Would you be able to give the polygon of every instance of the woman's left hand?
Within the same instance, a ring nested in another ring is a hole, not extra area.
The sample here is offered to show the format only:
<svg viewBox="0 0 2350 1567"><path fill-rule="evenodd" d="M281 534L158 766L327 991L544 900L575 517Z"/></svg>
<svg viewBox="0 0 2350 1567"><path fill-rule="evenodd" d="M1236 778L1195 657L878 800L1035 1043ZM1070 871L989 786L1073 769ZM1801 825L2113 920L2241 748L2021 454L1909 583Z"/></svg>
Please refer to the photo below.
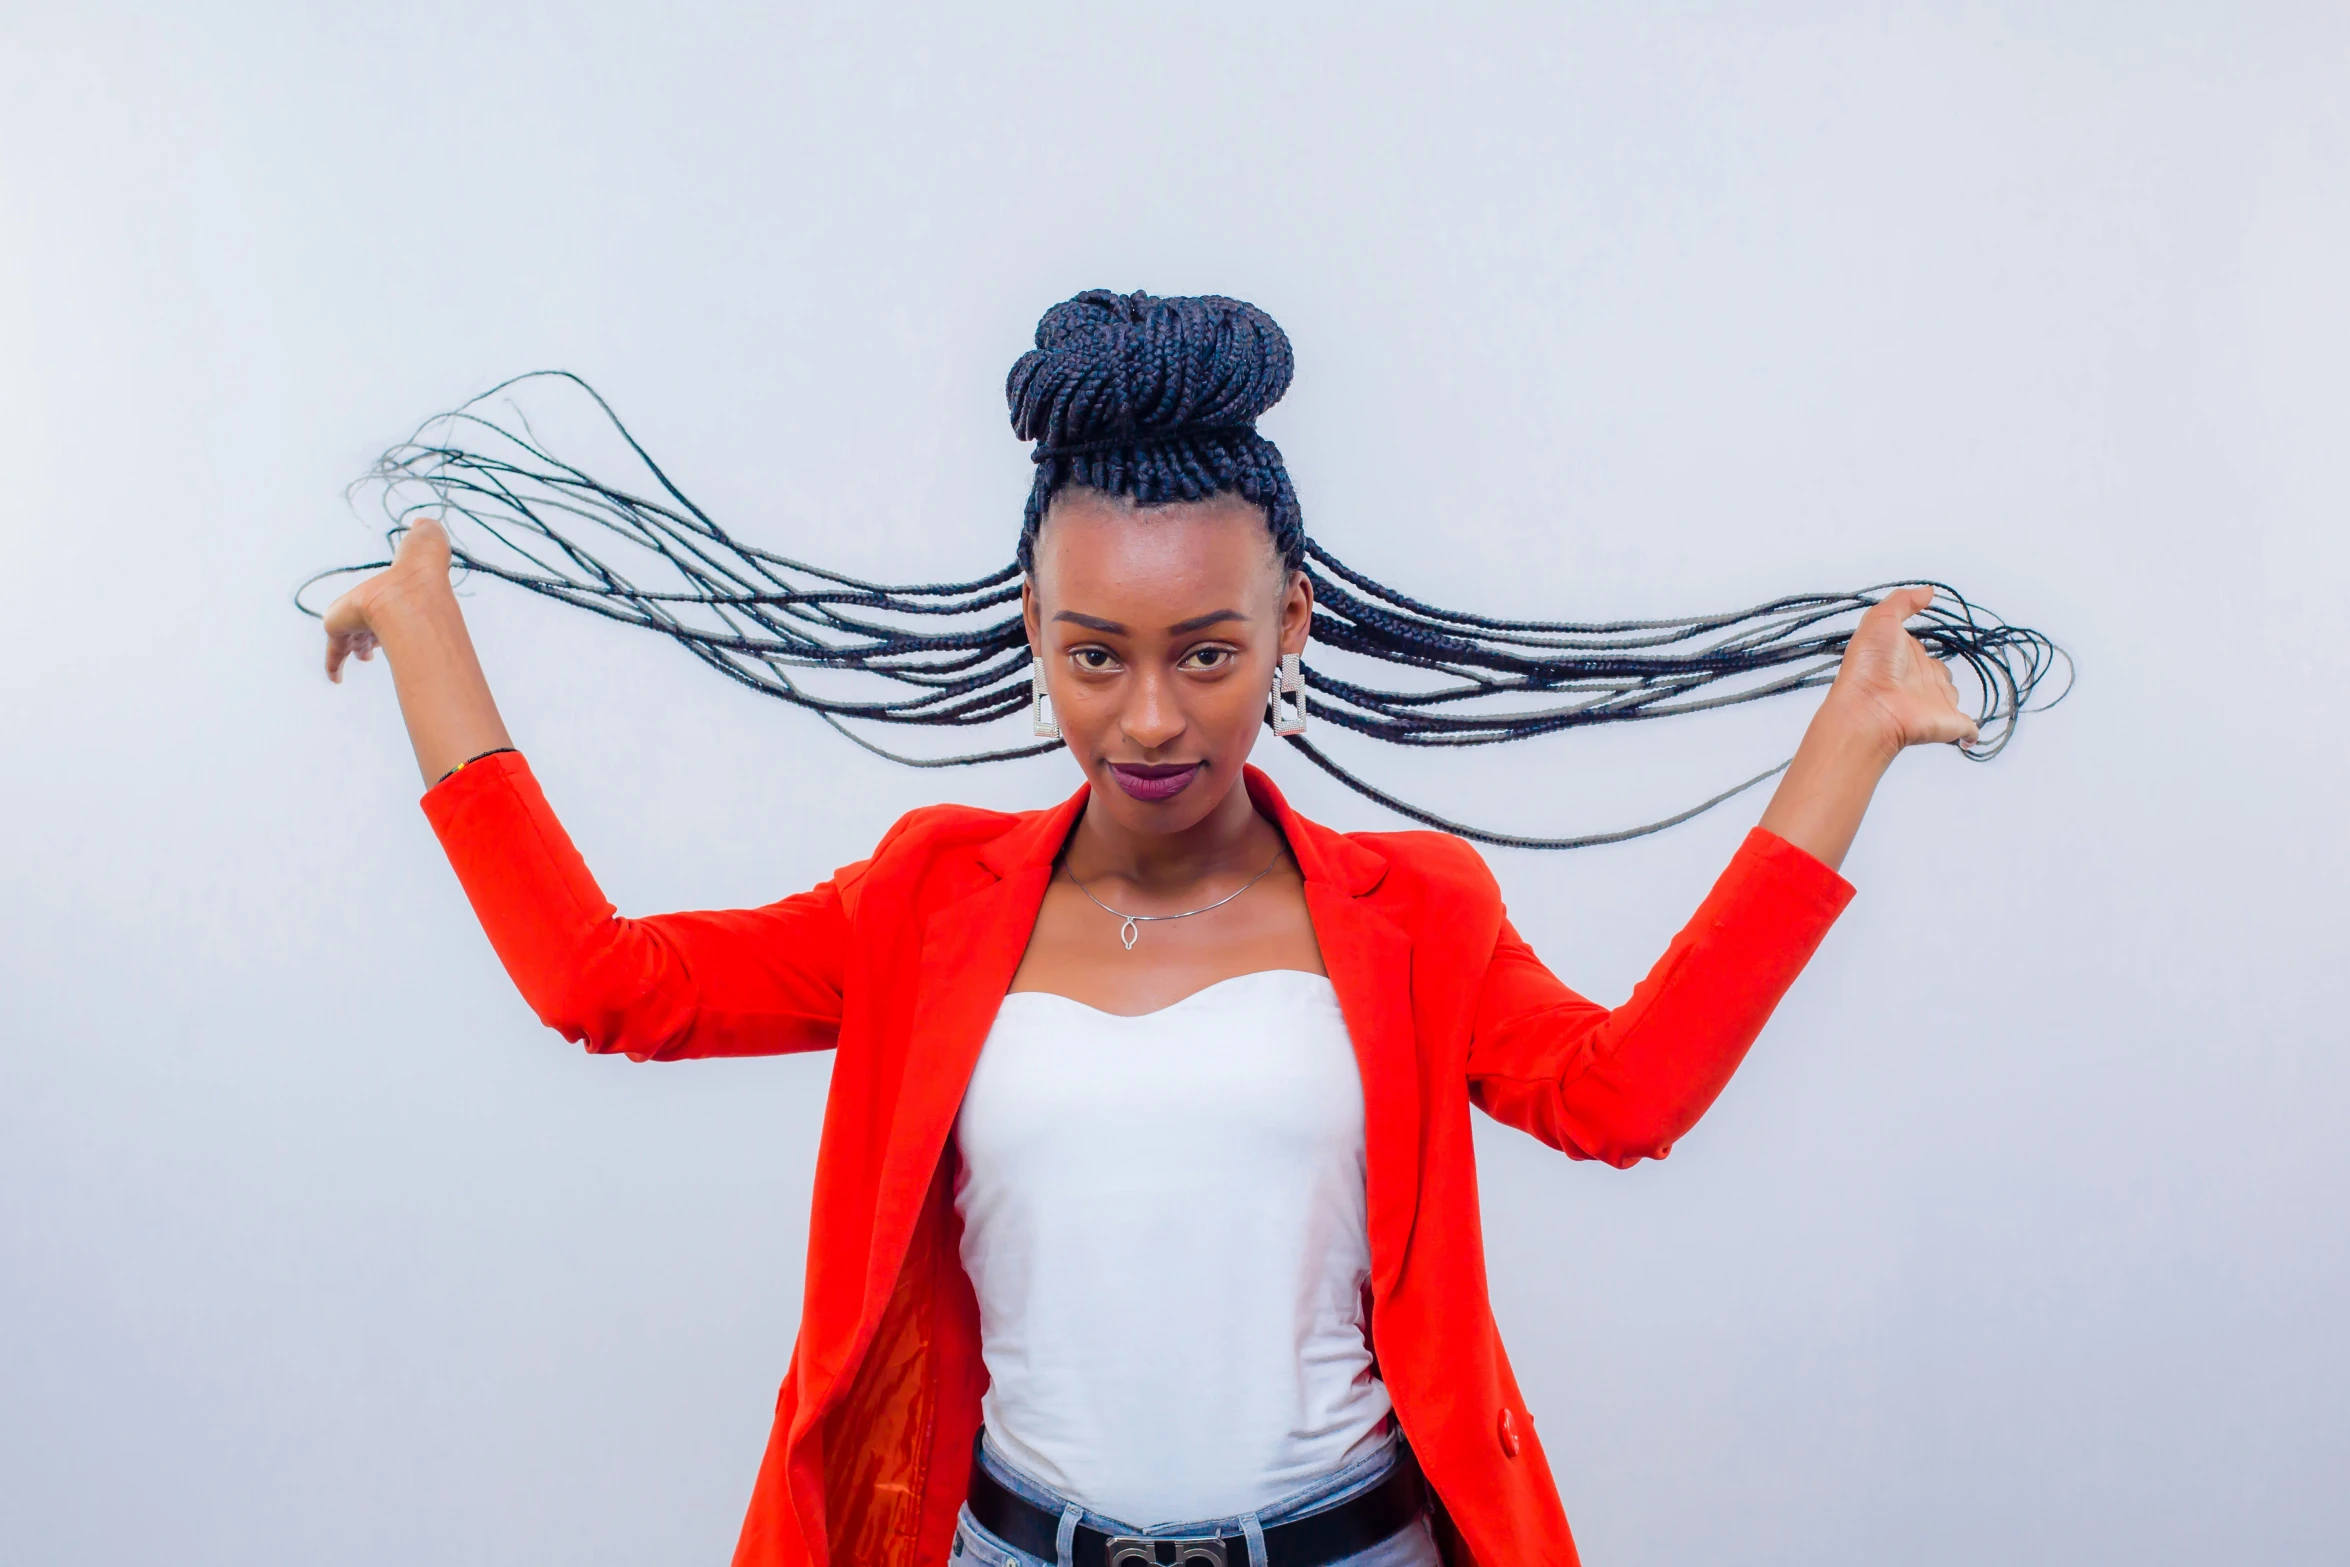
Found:
<svg viewBox="0 0 2350 1567"><path fill-rule="evenodd" d="M1829 694L1829 704L1842 706L1852 721L1872 726L1888 756L1909 745L1973 741L1978 737L1977 721L1961 709L1956 685L1946 667L1904 628L1907 620L1931 604L1934 590L1915 586L1893 592L1864 614L1850 641Z"/></svg>
<svg viewBox="0 0 2350 1567"><path fill-rule="evenodd" d="M1912 587L1891 593L1864 614L1850 641L1836 677L1759 825L1835 869L1842 864L1881 775L1902 748L1920 744L1975 740L1978 724L1959 707L1957 688L1948 672L1905 627L1906 621L1932 603L1932 590Z"/></svg>

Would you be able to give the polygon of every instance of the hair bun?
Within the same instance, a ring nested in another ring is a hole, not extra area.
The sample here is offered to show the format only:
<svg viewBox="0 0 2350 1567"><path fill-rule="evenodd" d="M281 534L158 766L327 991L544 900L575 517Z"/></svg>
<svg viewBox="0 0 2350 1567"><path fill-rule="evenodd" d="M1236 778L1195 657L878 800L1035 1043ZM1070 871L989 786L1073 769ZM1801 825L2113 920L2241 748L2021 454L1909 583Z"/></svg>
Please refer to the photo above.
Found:
<svg viewBox="0 0 2350 1567"><path fill-rule="evenodd" d="M1158 296L1091 289L1047 310L1036 328L1034 349L1020 357L1007 376L1006 396L1015 433L1054 450L1161 444L1202 432L1247 429L1286 392L1294 370L1291 344L1277 322L1254 305L1221 296Z"/></svg>

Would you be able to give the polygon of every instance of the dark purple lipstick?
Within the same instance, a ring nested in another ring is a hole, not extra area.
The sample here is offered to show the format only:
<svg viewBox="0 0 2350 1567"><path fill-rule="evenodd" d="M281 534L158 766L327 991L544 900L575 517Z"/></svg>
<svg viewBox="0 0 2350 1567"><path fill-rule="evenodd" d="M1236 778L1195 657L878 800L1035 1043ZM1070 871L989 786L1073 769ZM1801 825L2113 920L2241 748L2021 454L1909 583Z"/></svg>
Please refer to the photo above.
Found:
<svg viewBox="0 0 2350 1567"><path fill-rule="evenodd" d="M1180 764L1109 764L1116 781L1133 798L1148 803L1160 803L1172 798L1186 788L1205 765L1195 762Z"/></svg>

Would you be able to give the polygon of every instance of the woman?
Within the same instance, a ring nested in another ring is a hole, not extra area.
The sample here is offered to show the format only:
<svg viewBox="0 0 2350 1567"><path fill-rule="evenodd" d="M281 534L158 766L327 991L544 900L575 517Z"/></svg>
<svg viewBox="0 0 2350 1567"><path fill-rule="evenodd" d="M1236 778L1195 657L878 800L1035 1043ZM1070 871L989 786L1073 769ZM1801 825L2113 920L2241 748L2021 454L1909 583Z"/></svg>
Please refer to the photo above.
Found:
<svg viewBox="0 0 2350 1567"><path fill-rule="evenodd" d="M328 673L383 648L428 790L423 803L503 963L543 1021L592 1050L653 1059L837 1049L816 1183L802 1324L736 1558L739 1563L1232 1564L1374 1567L1574 1561L1567 1521L1487 1307L1468 1111L1472 1104L1579 1159L1661 1158L1707 1108L1852 892L1836 873L1881 774L1903 747L1976 738L1946 670L1903 627L1932 595L1897 591L1868 612L1759 826L1632 1000L1610 1011L1568 991L1520 940L1476 851L1434 832L1341 834L1299 817L1247 759L1268 718L1288 730L1313 608L1293 490L1253 421L1287 383L1287 343L1262 313L1229 300L1087 294L1056 308L1011 379L1016 428L1042 444L1020 552L1038 731L1063 740L1084 781L1060 806L1012 815L944 805L914 812L826 884L760 909L616 918L510 743L450 588L448 536L419 520L391 562L328 611Z"/></svg>

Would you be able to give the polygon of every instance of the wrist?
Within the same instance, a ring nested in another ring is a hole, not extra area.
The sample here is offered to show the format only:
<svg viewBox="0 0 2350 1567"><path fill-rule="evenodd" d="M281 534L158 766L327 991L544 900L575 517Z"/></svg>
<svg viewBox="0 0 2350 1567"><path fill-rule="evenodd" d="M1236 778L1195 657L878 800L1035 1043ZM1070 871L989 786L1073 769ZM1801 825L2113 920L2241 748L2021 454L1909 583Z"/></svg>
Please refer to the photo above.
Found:
<svg viewBox="0 0 2350 1567"><path fill-rule="evenodd" d="M445 572L396 577L388 575L375 583L366 605L367 626L386 647L417 632L452 619L462 622L462 613Z"/></svg>
<svg viewBox="0 0 2350 1567"><path fill-rule="evenodd" d="M1877 786L1901 746L1899 734L1874 703L1834 689L1813 720L1759 825L1833 869L1839 869Z"/></svg>
<svg viewBox="0 0 2350 1567"><path fill-rule="evenodd" d="M1898 726L1876 702L1832 688L1807 731L1805 744L1831 752L1848 765L1871 766L1880 773L1890 767L1906 743Z"/></svg>

